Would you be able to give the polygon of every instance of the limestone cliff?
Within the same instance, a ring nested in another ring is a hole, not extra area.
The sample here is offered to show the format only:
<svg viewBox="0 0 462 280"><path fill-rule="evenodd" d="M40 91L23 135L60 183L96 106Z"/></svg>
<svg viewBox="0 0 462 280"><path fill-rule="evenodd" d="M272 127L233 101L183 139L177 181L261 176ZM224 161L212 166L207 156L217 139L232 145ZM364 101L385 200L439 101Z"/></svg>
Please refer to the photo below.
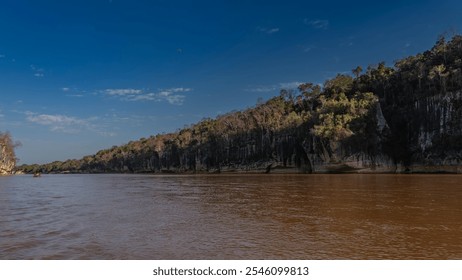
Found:
<svg viewBox="0 0 462 280"><path fill-rule="evenodd" d="M460 91L450 92L440 93L416 100L412 106L407 106L407 114L415 116L409 119L407 125L403 127L401 132L394 130L394 134L403 133L407 134L407 138L404 144L407 148L406 152L409 164L409 170L416 172L447 172L462 173L462 95Z"/></svg>

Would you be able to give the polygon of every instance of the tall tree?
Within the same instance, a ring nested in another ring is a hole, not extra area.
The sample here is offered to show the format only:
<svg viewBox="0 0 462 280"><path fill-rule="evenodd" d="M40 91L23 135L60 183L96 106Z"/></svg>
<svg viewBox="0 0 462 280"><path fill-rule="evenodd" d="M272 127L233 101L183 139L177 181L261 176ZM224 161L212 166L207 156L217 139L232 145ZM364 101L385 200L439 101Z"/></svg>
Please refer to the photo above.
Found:
<svg viewBox="0 0 462 280"><path fill-rule="evenodd" d="M18 143L14 143L10 134L11 133L5 132L6 133L0 132L0 174L11 174L15 168L17 159L16 158L14 149L20 144Z"/></svg>
<svg viewBox="0 0 462 280"><path fill-rule="evenodd" d="M352 73L354 74L356 78L358 78L362 71L363 70L361 66L357 66L356 68L352 69Z"/></svg>

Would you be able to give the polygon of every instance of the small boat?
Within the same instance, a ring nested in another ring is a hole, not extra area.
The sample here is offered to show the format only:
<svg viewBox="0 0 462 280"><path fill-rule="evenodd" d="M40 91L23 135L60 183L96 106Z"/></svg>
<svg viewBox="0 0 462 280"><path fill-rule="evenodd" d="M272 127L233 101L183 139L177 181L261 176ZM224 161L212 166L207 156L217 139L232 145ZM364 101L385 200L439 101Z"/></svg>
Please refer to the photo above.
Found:
<svg viewBox="0 0 462 280"><path fill-rule="evenodd" d="M34 178L41 177L41 173L39 172L35 172L33 175Z"/></svg>

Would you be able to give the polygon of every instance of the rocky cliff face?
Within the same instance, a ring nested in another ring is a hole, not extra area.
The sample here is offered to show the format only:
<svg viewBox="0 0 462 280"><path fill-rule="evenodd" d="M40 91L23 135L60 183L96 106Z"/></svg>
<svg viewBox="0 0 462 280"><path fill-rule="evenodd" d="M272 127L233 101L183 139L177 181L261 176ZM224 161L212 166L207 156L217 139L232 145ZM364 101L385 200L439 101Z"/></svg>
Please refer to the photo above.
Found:
<svg viewBox="0 0 462 280"><path fill-rule="evenodd" d="M310 131L310 125L306 123L291 129L275 131L254 129L240 134L219 138L200 144L183 147L174 141L166 141L157 149L137 151L127 151L117 158L112 158L107 165L97 158L84 164L82 169L94 172L201 172L251 172L270 173L293 172L309 173L352 172L356 173L373 172L379 173L422 172L439 172L462 173L462 93L454 93L440 94L419 100L406 107L406 114L402 114L403 122L396 118L397 111L388 109L384 115L381 102L374 108L366 133L362 135L355 135L343 141L326 140L312 135Z"/></svg>
<svg viewBox="0 0 462 280"><path fill-rule="evenodd" d="M407 105L403 108L391 106L378 101L367 116L367 122L362 123L361 133L357 128L355 134L345 139L337 141L316 136L310 131L314 124L307 122L285 129L276 130L255 128L235 134L215 134L207 136L205 141L199 142L193 139L194 135L187 134L183 131L175 134L157 136L132 142L126 145L102 151L77 161L58 162L36 167L45 172L90 172L95 173L110 172L169 173L215 173L226 172L289 173L390 173L413 172L439 172L462 173L462 94L458 92L430 96ZM5 165L9 171L14 164L10 163ZM398 114L403 109L406 113Z"/></svg>
<svg viewBox="0 0 462 280"><path fill-rule="evenodd" d="M412 171L453 172L462 173L462 92L454 92L442 93L417 100L414 104L413 108L409 108L409 112L415 116L409 124L409 127L405 130L408 134L408 143L410 158L410 168Z"/></svg>

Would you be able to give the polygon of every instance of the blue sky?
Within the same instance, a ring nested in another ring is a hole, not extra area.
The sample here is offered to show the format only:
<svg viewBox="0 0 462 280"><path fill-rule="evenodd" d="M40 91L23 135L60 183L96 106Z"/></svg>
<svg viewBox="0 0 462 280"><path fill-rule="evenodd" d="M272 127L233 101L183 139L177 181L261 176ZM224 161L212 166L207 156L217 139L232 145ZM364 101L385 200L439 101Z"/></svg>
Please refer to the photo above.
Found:
<svg viewBox="0 0 462 280"><path fill-rule="evenodd" d="M321 83L339 73L347 73L360 64L363 68L384 60L391 66L397 59L429 49L441 33L453 34L462 31L462 2L458 1L178 1L97 0L87 1L12 1L0 1L0 130L10 132L23 146L16 151L21 163L42 163L81 157L109 147L163 132L171 132L205 118L253 106L259 98L266 99L277 94L281 87L293 87L302 82Z"/></svg>

